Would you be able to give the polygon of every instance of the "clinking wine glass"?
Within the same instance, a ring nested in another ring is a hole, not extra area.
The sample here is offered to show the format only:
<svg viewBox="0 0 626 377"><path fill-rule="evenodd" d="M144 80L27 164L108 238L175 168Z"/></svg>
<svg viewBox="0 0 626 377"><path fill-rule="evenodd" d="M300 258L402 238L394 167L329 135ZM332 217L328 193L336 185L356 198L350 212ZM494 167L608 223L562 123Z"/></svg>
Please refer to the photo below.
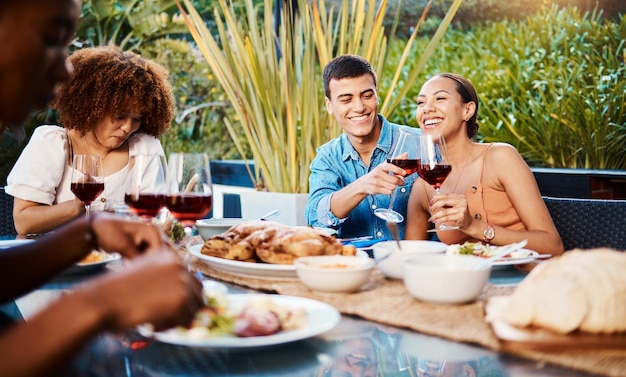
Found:
<svg viewBox="0 0 626 377"><path fill-rule="evenodd" d="M437 196L440 192L440 187L451 171L451 166L447 160L445 140L442 134L435 133L433 134L426 134L422 136L421 141L420 163L418 166L418 173L422 179L434 187ZM443 231L448 230L459 229L459 226L452 226L440 223L437 230Z"/></svg>
<svg viewBox="0 0 626 377"><path fill-rule="evenodd" d="M82 201L85 208L86 216L89 217L91 204L104 190L104 180L102 166L102 161L100 157L95 155L74 155L73 159L71 183L71 191Z"/></svg>
<svg viewBox="0 0 626 377"><path fill-rule="evenodd" d="M405 177L416 172L419 160L420 136L416 130L408 129L398 129L397 136L389 155L387 161L405 170ZM389 222L398 223L404 221L404 217L399 213L393 209L397 188L391 194L389 208L378 208L374 210L376 216Z"/></svg>
<svg viewBox="0 0 626 377"><path fill-rule="evenodd" d="M195 223L195 221L204 217L209 213L212 207L212 185L209 159L207 153L171 153L167 162L166 191L166 206L174 218L180 222L186 227L192 227Z"/></svg>
<svg viewBox="0 0 626 377"><path fill-rule="evenodd" d="M150 221L158 215L161 210L165 205L166 199L166 165L165 156L156 154L138 154L130 157L129 162L129 177L124 198L125 202L135 215L139 216L143 220Z"/></svg>

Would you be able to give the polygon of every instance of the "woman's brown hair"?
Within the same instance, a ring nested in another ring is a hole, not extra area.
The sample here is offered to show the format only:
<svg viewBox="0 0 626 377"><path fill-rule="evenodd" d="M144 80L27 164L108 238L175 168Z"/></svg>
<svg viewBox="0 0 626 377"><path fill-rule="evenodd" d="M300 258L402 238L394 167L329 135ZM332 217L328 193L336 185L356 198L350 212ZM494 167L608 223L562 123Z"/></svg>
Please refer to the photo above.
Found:
<svg viewBox="0 0 626 377"><path fill-rule="evenodd" d="M157 137L168 130L174 115L174 103L167 70L158 64L131 52L121 50L114 46L79 49L68 58L75 70L72 79L59 87L59 92L53 106L59 112L59 121L66 128L79 130L84 133L90 130L105 117L109 116L116 119L132 111L142 112L141 126L138 131Z"/></svg>

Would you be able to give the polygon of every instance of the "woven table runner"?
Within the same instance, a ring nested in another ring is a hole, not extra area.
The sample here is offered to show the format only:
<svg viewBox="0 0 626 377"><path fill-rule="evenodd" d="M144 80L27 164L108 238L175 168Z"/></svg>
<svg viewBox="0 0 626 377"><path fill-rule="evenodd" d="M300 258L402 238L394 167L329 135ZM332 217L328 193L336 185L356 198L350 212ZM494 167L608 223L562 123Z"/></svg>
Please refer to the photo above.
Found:
<svg viewBox="0 0 626 377"><path fill-rule="evenodd" d="M360 291L349 294L328 294L311 291L297 280L268 280L236 275L214 269L198 258L191 257L189 261L194 269L202 272L212 278L244 287L267 292L313 299L327 303L346 315L352 315L383 324L410 329L424 334L436 336L454 341L476 344L494 351L504 352L528 359L550 363L574 369L606 376L626 376L626 349L585 350L534 350L514 344L500 342L485 319L485 303L489 297L510 295L515 287L488 284L479 298L473 303L461 305L439 305L426 303L413 298L406 289L402 281L388 279L375 269L369 281ZM185 256L185 251L181 249L181 255Z"/></svg>

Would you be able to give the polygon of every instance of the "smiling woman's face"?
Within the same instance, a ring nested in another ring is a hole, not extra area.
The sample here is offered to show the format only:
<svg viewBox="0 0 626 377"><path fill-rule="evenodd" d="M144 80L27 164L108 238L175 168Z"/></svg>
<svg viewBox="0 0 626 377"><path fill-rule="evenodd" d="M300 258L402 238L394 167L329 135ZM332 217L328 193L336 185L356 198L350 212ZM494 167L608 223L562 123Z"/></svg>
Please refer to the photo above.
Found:
<svg viewBox="0 0 626 377"><path fill-rule="evenodd" d="M2 49L0 56L0 123L22 123L34 109L43 108L54 98L56 85L71 76L71 66L66 62L68 46L73 36L80 11L78 0L12 0L3 2L0 6L0 45Z"/></svg>

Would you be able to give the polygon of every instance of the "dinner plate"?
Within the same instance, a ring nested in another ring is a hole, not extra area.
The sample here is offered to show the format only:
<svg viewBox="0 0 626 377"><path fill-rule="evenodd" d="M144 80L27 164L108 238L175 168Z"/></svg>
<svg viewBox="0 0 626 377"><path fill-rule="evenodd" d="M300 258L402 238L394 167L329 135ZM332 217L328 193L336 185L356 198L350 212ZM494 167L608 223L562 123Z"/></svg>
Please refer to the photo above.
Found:
<svg viewBox="0 0 626 377"><path fill-rule="evenodd" d="M287 265L263 263L257 263L231 260L205 255L201 253L203 244L199 244L190 247L189 252L205 262L211 267L217 270L240 276L249 277L260 279L281 280L296 280L298 279L294 265Z"/></svg>
<svg viewBox="0 0 626 377"><path fill-rule="evenodd" d="M4 249L28 243L34 242L36 240L30 239L16 239L12 240L0 240L0 249Z"/></svg>
<svg viewBox="0 0 626 377"><path fill-rule="evenodd" d="M160 342L183 346L209 348L232 349L247 349L279 345L313 337L332 329L339 323L341 316L338 310L325 303L310 299L291 296L256 294L229 294L227 298L229 308L238 311L250 300L259 297L269 297L278 305L298 309L305 309L307 314L307 321L302 327L288 331L282 331L273 335L249 337L222 336L213 338L197 339L190 338L184 331L174 329L158 332L153 332L149 326L139 326L138 331L141 335L154 338Z"/></svg>
<svg viewBox="0 0 626 377"><path fill-rule="evenodd" d="M87 263L77 263L63 271L63 274L80 274L91 273L103 270L105 266L109 263L117 261L121 259L121 255L117 253L102 253L105 257L101 260L97 262Z"/></svg>
<svg viewBox="0 0 626 377"><path fill-rule="evenodd" d="M513 253L521 253L528 254L527 258L523 256L513 257L504 257L497 260L492 263L492 267L501 267L527 263L534 261L536 256L539 255L536 251L525 249L521 249Z"/></svg>

